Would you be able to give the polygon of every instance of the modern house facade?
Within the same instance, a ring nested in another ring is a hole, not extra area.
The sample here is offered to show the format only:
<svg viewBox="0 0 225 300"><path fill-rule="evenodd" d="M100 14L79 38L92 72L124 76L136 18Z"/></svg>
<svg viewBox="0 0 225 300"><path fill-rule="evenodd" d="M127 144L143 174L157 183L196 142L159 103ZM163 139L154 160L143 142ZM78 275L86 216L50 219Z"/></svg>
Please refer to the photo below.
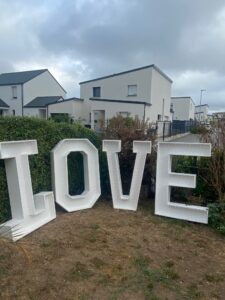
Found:
<svg viewBox="0 0 225 300"><path fill-rule="evenodd" d="M0 75L0 109L1 115L31 116L44 117L45 119L47 115L46 111L47 104L58 100L62 100L65 98L66 92L63 88L47 69L37 70L9 73L4 73Z"/></svg>
<svg viewBox="0 0 225 300"><path fill-rule="evenodd" d="M170 109L171 99L171 90L172 80L155 65L151 65L143 67L86 81L80 83L80 98L84 99L83 108L83 117L86 121L86 123L91 123L92 128L97 128L101 122L105 122L109 119L119 114L123 116L139 117L139 119L153 123L160 121L167 121L171 120L171 113Z"/></svg>
<svg viewBox="0 0 225 300"><path fill-rule="evenodd" d="M206 122L208 117L208 112L209 108L208 104L202 104L204 105L199 105L195 106L195 119L200 122Z"/></svg>
<svg viewBox="0 0 225 300"><path fill-rule="evenodd" d="M171 97L171 103L173 110L173 120L180 120L185 121L194 120L195 118L195 104L191 97Z"/></svg>

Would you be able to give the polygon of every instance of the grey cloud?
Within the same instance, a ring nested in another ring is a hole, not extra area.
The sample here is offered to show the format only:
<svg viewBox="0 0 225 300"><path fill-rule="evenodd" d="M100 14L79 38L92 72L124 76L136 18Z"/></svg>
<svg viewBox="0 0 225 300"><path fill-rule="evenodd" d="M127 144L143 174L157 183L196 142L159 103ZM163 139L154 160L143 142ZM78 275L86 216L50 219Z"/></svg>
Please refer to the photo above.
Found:
<svg viewBox="0 0 225 300"><path fill-rule="evenodd" d="M189 1L185 0L173 0L169 1L161 0L101 0L97 1L89 0L55 0L46 0L37 5L36 1L21 0L13 1L0 0L0 16L2 23L0 30L1 50L0 69L4 71L10 71L21 65L39 66L56 68L61 71L63 81L70 93L78 92L78 82L84 80L148 64L155 63L172 78L174 82L173 93L192 95L197 99L200 88L207 88L206 99L213 108L225 109L225 86L224 77L225 61L224 56L225 42L224 38L225 24L225 5L223 0L212 1L208 0ZM187 82L183 74L189 71L196 75ZM16 18L12 20L12 11L17 11Z"/></svg>

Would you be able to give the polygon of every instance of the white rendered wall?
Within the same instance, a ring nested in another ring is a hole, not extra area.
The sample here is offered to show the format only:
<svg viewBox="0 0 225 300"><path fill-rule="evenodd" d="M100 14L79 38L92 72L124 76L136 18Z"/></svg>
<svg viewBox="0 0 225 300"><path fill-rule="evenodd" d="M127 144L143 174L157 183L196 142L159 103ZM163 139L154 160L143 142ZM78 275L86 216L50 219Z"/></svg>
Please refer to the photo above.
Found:
<svg viewBox="0 0 225 300"><path fill-rule="evenodd" d="M191 98L189 97L179 97L173 98L172 96L171 101L172 105L173 104L174 115L173 116L173 120L190 120L190 119L194 120L194 115L195 107L193 102Z"/></svg>
<svg viewBox="0 0 225 300"><path fill-rule="evenodd" d="M47 117L47 107L46 109L45 107L41 108L35 107L31 108L25 107L23 110L24 116L31 117L43 118L43 115L42 116L41 111L45 111ZM46 117L44 118L45 120L46 118Z"/></svg>
<svg viewBox="0 0 225 300"><path fill-rule="evenodd" d="M36 117L40 117L40 115L39 108L24 108L24 116Z"/></svg>
<svg viewBox="0 0 225 300"><path fill-rule="evenodd" d="M150 103L153 105L148 109L149 113L145 116L152 122L157 122L158 114L163 115L163 98L164 100L164 120L170 120L171 118L170 110L171 96L171 82L153 68L148 68L119 75L86 83L80 85L80 97L85 100L84 105L84 111L83 115L88 121L90 109L92 110L90 101L88 99L93 97L93 87L101 87L101 97L99 98L106 99L121 100L138 101ZM137 85L137 96L128 96L128 85ZM121 103L117 103L118 107L123 105ZM131 108L131 104L127 104ZM123 109L118 108L119 111Z"/></svg>
<svg viewBox="0 0 225 300"><path fill-rule="evenodd" d="M48 71L46 71L29 81L24 84L24 106L35 98L40 96L61 96L64 98L66 94L65 92L57 82L51 75Z"/></svg>
<svg viewBox="0 0 225 300"><path fill-rule="evenodd" d="M208 106L206 105L202 105L200 106L196 106L195 109L195 118L200 121L206 121L208 116Z"/></svg>
<svg viewBox="0 0 225 300"><path fill-rule="evenodd" d="M151 77L151 68L146 68L148 69L144 69L116 76L95 81L80 85L80 98L84 99L83 113L84 119L85 117L88 122L89 118L89 114L91 110L91 101L88 99L93 97L93 87L101 86L101 97L99 98L105 99L120 100L137 101L148 102L149 104L150 99ZM128 96L128 85L137 85L137 96ZM117 103L118 107L122 105L121 103ZM119 111L125 108L118 108ZM126 104L130 106L132 105ZM92 106L92 110L94 109Z"/></svg>
<svg viewBox="0 0 225 300"><path fill-rule="evenodd" d="M138 101L137 100L148 102L149 101L150 95L151 71L152 68L148 68L140 70L119 75L114 77L111 77L86 83L80 85L80 98L85 99L93 97L93 87L101 86L101 97L99 98L105 99ZM128 85L137 85L137 96L128 96Z"/></svg>
<svg viewBox="0 0 225 300"><path fill-rule="evenodd" d="M94 101L90 100L90 101L92 104L92 111L104 110L105 112L105 120L111 119L111 118L115 116L121 112L128 112L131 114L128 116L133 117L137 116L140 118L138 119L143 119L144 113L144 105L142 104L118 103L119 102L112 103L114 102Z"/></svg>
<svg viewBox="0 0 225 300"><path fill-rule="evenodd" d="M150 115L148 116L150 120L150 122L156 122L158 118L158 114L163 115L164 115L163 121L167 120L171 120L170 108L171 100L171 82L169 81L157 71L154 69L152 69L151 93L150 103L153 105L150 108ZM164 102L163 104L163 100L164 98Z"/></svg>
<svg viewBox="0 0 225 300"><path fill-rule="evenodd" d="M69 101L63 101L56 104L52 104L48 106L48 117L52 116L51 115L51 113L65 113L75 120L83 119L82 113L82 109L83 101L76 100L73 100Z"/></svg>
<svg viewBox="0 0 225 300"><path fill-rule="evenodd" d="M21 85L11 85L7 86L0 86L0 97L4 102L10 106L8 113L9 115L13 115L12 110L15 110L15 114L19 116L23 115L22 114L22 92ZM17 99L13 99L12 94L12 86L17 86Z"/></svg>

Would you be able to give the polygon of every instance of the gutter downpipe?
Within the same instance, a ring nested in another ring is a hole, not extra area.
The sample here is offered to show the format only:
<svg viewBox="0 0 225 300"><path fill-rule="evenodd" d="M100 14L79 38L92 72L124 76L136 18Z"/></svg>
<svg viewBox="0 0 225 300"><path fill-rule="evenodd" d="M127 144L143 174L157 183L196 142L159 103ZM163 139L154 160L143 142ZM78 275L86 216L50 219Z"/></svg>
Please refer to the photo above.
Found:
<svg viewBox="0 0 225 300"><path fill-rule="evenodd" d="M144 103L144 113L143 120L145 123L146 110L145 112L146 108L146 103Z"/></svg>
<svg viewBox="0 0 225 300"><path fill-rule="evenodd" d="M21 84L21 89L22 103L22 116L24 116L24 95L23 88L23 84Z"/></svg>

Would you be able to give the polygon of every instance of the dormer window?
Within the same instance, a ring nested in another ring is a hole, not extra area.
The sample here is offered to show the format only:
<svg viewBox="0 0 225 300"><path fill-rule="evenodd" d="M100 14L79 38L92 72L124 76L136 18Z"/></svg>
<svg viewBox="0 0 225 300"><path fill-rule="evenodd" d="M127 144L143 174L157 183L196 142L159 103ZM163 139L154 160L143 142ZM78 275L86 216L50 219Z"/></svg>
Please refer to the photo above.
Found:
<svg viewBox="0 0 225 300"><path fill-rule="evenodd" d="M12 86L12 97L13 99L17 99L17 86Z"/></svg>
<svg viewBox="0 0 225 300"><path fill-rule="evenodd" d="M137 85L128 85L128 96L137 96Z"/></svg>
<svg viewBox="0 0 225 300"><path fill-rule="evenodd" d="M101 87L93 87L93 97L101 97Z"/></svg>

